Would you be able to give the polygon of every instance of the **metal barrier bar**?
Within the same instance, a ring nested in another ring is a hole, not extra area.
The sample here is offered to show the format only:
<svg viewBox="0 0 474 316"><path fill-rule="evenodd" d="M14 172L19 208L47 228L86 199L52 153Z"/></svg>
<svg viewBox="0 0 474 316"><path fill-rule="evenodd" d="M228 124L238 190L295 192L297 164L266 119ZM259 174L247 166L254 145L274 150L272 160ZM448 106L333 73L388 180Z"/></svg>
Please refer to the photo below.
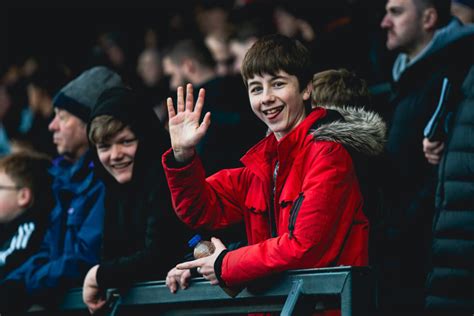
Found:
<svg viewBox="0 0 474 316"><path fill-rule="evenodd" d="M311 314L311 311L340 307L342 316L348 316L371 315L374 309L374 295L372 278L368 267L346 267L297 270L289 271L271 279L267 286L263 286L264 280L258 280L259 289L250 287L245 289L234 298L230 298L220 287L210 285L208 281L202 278L196 278L192 280L189 288L185 290L179 290L174 294L170 293L164 281L157 281L138 283L125 292L121 293L120 305L116 311L118 315L223 315L260 312L281 312L281 315L302 315L302 310ZM81 289L73 289L68 292L60 307L61 315L77 314L82 311L87 311L83 303Z"/></svg>

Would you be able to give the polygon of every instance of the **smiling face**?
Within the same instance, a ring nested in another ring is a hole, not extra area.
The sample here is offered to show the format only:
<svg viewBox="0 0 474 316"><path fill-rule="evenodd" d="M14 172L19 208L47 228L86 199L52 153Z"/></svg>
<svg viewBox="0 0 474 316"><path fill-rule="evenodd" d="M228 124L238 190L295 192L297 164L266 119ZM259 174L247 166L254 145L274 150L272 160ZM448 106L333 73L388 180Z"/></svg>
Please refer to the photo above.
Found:
<svg viewBox="0 0 474 316"><path fill-rule="evenodd" d="M276 75L265 74L264 76L256 75L252 78L248 79L247 83L250 102L253 111L268 127L275 135L278 141L286 135L305 119L306 115L304 101L310 99L310 85L301 92L297 77L289 74L283 71L279 71Z"/></svg>
<svg viewBox="0 0 474 316"><path fill-rule="evenodd" d="M104 167L116 180L118 182L122 184L131 181L133 174L133 169L138 143L138 139L128 126L109 139L105 141L97 143L96 146L97 153L100 161Z"/></svg>

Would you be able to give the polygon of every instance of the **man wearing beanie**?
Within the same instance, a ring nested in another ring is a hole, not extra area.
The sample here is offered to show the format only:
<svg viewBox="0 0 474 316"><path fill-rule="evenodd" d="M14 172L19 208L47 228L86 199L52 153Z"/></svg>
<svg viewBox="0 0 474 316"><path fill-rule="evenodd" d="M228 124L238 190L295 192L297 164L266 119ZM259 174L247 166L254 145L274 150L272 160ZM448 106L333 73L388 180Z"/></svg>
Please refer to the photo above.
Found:
<svg viewBox="0 0 474 316"><path fill-rule="evenodd" d="M120 76L105 67L99 66L87 70L63 87L53 99L55 115L49 126L60 157L55 160L51 172L54 176L53 191L56 205L51 212L47 233L40 250L0 282L0 315L14 314L24 311L34 303L47 308L58 303L66 289L80 285L89 268L98 263L104 211L104 184L96 177L86 132L86 123L92 108L100 95L105 89L123 85Z"/></svg>

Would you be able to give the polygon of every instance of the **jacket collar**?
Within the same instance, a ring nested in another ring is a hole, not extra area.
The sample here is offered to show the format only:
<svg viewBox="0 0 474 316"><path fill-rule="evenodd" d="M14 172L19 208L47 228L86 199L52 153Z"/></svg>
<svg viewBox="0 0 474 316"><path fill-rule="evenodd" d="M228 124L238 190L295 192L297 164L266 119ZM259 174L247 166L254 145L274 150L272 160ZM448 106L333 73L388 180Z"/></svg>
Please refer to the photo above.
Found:
<svg viewBox="0 0 474 316"><path fill-rule="evenodd" d="M258 176L265 180L269 180L272 174L274 166L277 160L292 161L298 152L298 149L302 147L311 127L315 122L326 114L326 110L322 108L316 108L295 128L289 133L281 139L277 141L273 133L270 134L252 148L241 158L241 162L248 168Z"/></svg>

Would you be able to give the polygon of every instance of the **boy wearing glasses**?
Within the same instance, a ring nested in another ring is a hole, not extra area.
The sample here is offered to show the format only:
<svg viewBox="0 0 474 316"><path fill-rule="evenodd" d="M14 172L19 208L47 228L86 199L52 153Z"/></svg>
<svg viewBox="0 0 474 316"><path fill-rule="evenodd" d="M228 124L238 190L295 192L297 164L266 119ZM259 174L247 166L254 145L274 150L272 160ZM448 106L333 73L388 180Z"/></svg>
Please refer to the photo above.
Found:
<svg viewBox="0 0 474 316"><path fill-rule="evenodd" d="M51 189L51 175L47 172L51 162L45 155L37 153L16 153L3 157L0 161L0 277L2 278L29 258L38 248L44 234L49 212L53 206Z"/></svg>

